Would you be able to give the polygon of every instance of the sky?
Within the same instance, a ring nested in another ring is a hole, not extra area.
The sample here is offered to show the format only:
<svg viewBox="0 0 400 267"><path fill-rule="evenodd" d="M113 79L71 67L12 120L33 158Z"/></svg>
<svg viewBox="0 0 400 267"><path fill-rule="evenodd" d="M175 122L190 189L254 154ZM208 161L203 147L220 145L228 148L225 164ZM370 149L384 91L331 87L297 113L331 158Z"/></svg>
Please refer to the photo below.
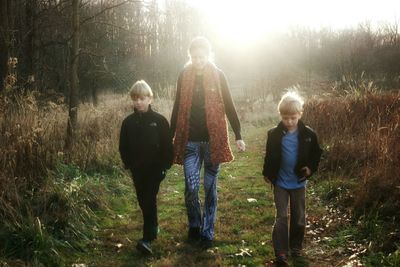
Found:
<svg viewBox="0 0 400 267"><path fill-rule="evenodd" d="M400 0L305 0L276 0L272 1L268 0L187 0L189 4L198 9L203 13L221 36L226 39L231 39L235 41L250 42L255 40L266 33L277 32L283 32L287 30L291 27L302 26L318 29L322 27L326 27L334 29L339 29L355 27L360 23L368 21L374 26L380 25L384 23L389 23L400 22Z"/></svg>

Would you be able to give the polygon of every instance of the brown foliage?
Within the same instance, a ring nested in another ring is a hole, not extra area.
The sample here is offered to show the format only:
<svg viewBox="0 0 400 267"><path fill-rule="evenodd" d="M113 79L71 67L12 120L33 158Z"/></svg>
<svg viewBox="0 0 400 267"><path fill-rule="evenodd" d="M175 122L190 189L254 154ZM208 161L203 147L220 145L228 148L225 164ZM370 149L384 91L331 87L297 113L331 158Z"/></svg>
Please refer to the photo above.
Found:
<svg viewBox="0 0 400 267"><path fill-rule="evenodd" d="M317 131L326 151L322 163L322 168L334 171L341 171L359 179L358 188L356 189L354 206L362 211L374 208L379 208L381 214L392 216L398 213L400 206L400 125L400 94L395 92L389 93L374 93L369 92L359 95L351 95L336 97L326 97L309 101L306 105L304 118Z"/></svg>
<svg viewBox="0 0 400 267"><path fill-rule="evenodd" d="M32 92L24 94L15 91L0 95L0 216L11 221L17 221L25 215L22 209L24 200L33 198L33 195L39 195L46 191L49 185L48 172L55 169L57 162L77 165L84 169L96 165L106 164L106 161L118 161L118 142L120 122L129 111L126 99L124 105L122 97L114 96L113 103L103 101L97 108L87 104L80 106L79 129L74 147L68 154L65 150L66 128L68 112L62 98L45 96Z"/></svg>

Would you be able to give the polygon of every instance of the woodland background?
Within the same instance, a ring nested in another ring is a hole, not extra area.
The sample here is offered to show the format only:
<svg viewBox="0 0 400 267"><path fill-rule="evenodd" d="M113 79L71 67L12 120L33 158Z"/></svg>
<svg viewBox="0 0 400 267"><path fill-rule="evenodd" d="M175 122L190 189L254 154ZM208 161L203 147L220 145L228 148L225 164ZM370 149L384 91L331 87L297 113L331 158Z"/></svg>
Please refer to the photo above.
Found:
<svg viewBox="0 0 400 267"><path fill-rule="evenodd" d="M399 228L400 180L400 35L398 22L376 24L366 21L345 29L294 27L282 33L267 34L255 42L245 46L221 40L214 28L202 13L183 0L149 1L120 0L0 0L0 266L70 266L78 262L93 266L182 265L216 266L239 265L257 266L273 255L269 243L273 214L271 192L262 182L261 170L266 131L278 122L275 103L288 88L298 90L306 99L304 120L317 131L324 151L319 174L310 184L309 197L311 201L306 255L311 266L400 266L400 233ZM221 222L229 226L217 236L219 249L208 255L182 244L185 226L173 222L175 218L185 221L182 196L181 171L178 166L173 167L161 192L161 242L156 247L160 252L147 260L134 253L132 241L140 236L139 213L129 175L122 170L117 147L121 120L132 110L126 93L136 80L145 79L155 91L155 108L169 119L175 92L175 84L179 72L188 60L187 49L191 39L199 34L209 38L213 46L215 63L226 73L248 146L248 153L241 155L221 173L221 199L227 199L221 206ZM258 203L247 203L248 196L257 196Z"/></svg>

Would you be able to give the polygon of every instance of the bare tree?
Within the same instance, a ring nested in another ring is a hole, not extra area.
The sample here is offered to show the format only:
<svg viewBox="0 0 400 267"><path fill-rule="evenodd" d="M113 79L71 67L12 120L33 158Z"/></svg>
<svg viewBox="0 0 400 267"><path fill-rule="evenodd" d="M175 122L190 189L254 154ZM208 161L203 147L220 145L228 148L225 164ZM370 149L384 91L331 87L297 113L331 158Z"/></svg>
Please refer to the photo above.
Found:
<svg viewBox="0 0 400 267"><path fill-rule="evenodd" d="M69 112L67 132L67 136L66 147L70 149L71 148L75 138L75 133L77 129L78 103L79 105L79 83L78 74L79 52L79 37L80 33L79 14L79 0L72 0L72 41L71 39L72 45L70 57L70 87L69 108Z"/></svg>

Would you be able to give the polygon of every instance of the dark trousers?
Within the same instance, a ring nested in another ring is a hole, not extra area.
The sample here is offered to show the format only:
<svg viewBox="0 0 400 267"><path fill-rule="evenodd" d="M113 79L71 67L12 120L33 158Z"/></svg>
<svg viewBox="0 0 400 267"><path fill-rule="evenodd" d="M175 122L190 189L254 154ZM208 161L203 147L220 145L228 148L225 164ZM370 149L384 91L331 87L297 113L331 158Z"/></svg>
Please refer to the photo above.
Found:
<svg viewBox="0 0 400 267"><path fill-rule="evenodd" d="M305 216L305 188L293 189L285 189L276 185L274 187L274 198L276 209L276 216L272 236L274 249L276 255L283 254L288 254L289 248L292 254L301 252L304 238L306 221ZM288 225L288 205L290 205L290 225Z"/></svg>
<svg viewBox="0 0 400 267"><path fill-rule="evenodd" d="M137 169L131 170L133 179L134 186L136 191L137 199L142 212L143 218L143 241L151 241L156 239L158 231L157 203L157 195L159 190L160 182L164 179L165 175L165 171L157 169L148 168L144 169Z"/></svg>

